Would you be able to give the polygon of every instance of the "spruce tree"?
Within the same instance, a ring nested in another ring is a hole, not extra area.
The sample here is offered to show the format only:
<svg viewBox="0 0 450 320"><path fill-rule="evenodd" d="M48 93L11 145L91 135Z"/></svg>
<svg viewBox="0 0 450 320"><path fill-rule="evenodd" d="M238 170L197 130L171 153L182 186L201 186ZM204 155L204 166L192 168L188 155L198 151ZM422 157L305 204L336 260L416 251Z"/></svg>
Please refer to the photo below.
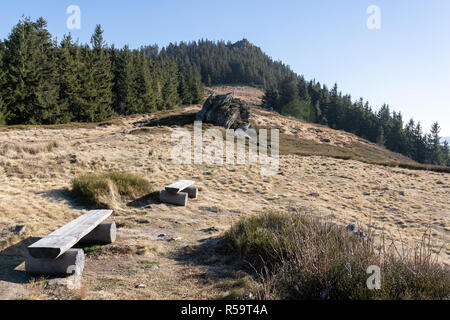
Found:
<svg viewBox="0 0 450 320"><path fill-rule="evenodd" d="M180 72L178 83L179 81L178 92L182 105L189 105L191 104L193 99L191 94L190 89L186 80L186 75Z"/></svg>
<svg viewBox="0 0 450 320"><path fill-rule="evenodd" d="M450 166L450 150L449 143L446 141L444 141L444 143L442 147L442 151L443 157L442 165L449 166Z"/></svg>
<svg viewBox="0 0 450 320"><path fill-rule="evenodd" d="M179 103L178 88L178 68L174 61L170 59L163 59L164 72L163 79L163 83L161 91L162 101L162 105L163 109L169 109L173 107Z"/></svg>
<svg viewBox="0 0 450 320"><path fill-rule="evenodd" d="M268 86L265 90L264 97L263 95L262 103L263 107L267 108L271 108L275 110L279 110L279 92L277 88L276 88L272 85L268 85Z"/></svg>
<svg viewBox="0 0 450 320"><path fill-rule="evenodd" d="M432 124L431 130L429 138L429 159L430 163L438 165L440 165L444 163L444 158L442 150L442 147L440 142L441 138L439 135L441 130L439 124L436 122Z"/></svg>
<svg viewBox="0 0 450 320"><path fill-rule="evenodd" d="M297 98L295 98L283 106L281 113L282 114L286 116L292 116L296 118L302 118L302 108L301 101Z"/></svg>
<svg viewBox="0 0 450 320"><path fill-rule="evenodd" d="M148 113L156 111L156 96L154 88L152 82L152 78L150 73L150 69L147 57L143 51L136 51L134 58L134 74L135 76L133 84L134 84L134 91L136 95L137 104L136 111L138 113Z"/></svg>
<svg viewBox="0 0 450 320"><path fill-rule="evenodd" d="M192 97L191 103L194 104L200 104L202 103L204 99L204 95L203 91L204 91L203 85L201 81L201 77L200 73L196 67L194 66L190 66L188 72L189 70L188 78L189 76L189 81L188 81L190 93Z"/></svg>
<svg viewBox="0 0 450 320"><path fill-rule="evenodd" d="M109 53L106 49L106 46L103 37L103 31L100 25L97 25L94 33L91 39L92 51L88 56L87 64L92 73L94 87L92 91L93 96L91 98L95 105L94 112L90 114L91 118L90 121L103 121L109 119L112 115L112 84L113 76L111 68L111 63Z"/></svg>
<svg viewBox="0 0 450 320"><path fill-rule="evenodd" d="M50 34L46 29L46 21L40 17L36 22L32 22L29 18L25 18L18 23L13 29L6 41L6 49L5 60L8 73L7 81L8 87L6 91L7 95L7 102L8 109L11 114L9 122L12 124L19 124L28 123L32 124L51 123L55 121L58 117L57 103L58 95L57 73L55 56L56 57L54 45L50 38Z"/></svg>
<svg viewBox="0 0 450 320"><path fill-rule="evenodd" d="M5 49L4 47L4 43L0 41L0 125L3 125L7 123L7 119L8 117L6 105L4 98L6 87L6 71L4 65L4 61L3 63Z"/></svg>
<svg viewBox="0 0 450 320"><path fill-rule="evenodd" d="M133 56L127 45L121 50L119 51L112 48L111 53L113 64L114 85L113 86L114 99L113 108L116 113L124 115L135 113L134 109L137 105L137 98L135 90Z"/></svg>
<svg viewBox="0 0 450 320"><path fill-rule="evenodd" d="M79 121L88 122L97 120L96 109L97 111L97 86L95 82L95 75L94 77L95 70L92 69L92 52L88 45L86 45L81 48L81 58L82 62L80 70L80 79L81 89L82 89L80 98L81 102L81 107L74 113L74 117Z"/></svg>
<svg viewBox="0 0 450 320"><path fill-rule="evenodd" d="M299 100L299 95L296 78L291 75L288 75L282 82L280 86L280 95L279 102L277 107L282 109L286 105L292 102L293 101Z"/></svg>
<svg viewBox="0 0 450 320"><path fill-rule="evenodd" d="M60 112L60 116L58 122L63 123L75 120L75 121L80 120L78 117L83 104L81 99L82 91L81 84L78 78L81 71L80 64L80 53L79 46L73 43L71 35L69 35L64 37L60 45L60 49L58 52L58 63L59 85L59 92L58 107Z"/></svg>

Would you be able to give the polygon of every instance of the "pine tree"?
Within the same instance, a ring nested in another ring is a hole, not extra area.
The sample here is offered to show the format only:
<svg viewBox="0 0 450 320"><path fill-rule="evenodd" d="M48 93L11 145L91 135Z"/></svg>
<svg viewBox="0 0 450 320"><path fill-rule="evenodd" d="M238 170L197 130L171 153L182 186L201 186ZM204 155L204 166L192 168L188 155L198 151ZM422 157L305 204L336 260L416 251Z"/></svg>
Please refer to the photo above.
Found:
<svg viewBox="0 0 450 320"><path fill-rule="evenodd" d="M81 84L78 78L80 71L80 53L79 46L74 44L70 35L64 37L60 45L60 49L58 52L58 63L59 85L59 96L58 100L59 118L55 121L62 123L68 122L74 120L78 120L78 116L82 107L81 92Z"/></svg>
<svg viewBox="0 0 450 320"><path fill-rule="evenodd" d="M201 77L200 73L196 67L194 66L190 66L189 69L189 88L192 98L191 104L199 104L203 103L204 98L204 94L203 93L204 89L203 85L201 81Z"/></svg>
<svg viewBox="0 0 450 320"><path fill-rule="evenodd" d="M153 87L148 60L145 55L144 51L136 51L134 58L134 72L135 76L134 83L134 91L136 95L137 104L136 111L138 113L145 113L154 112L156 109L156 95Z"/></svg>
<svg viewBox="0 0 450 320"><path fill-rule="evenodd" d="M265 89L265 93L262 100L262 106L266 108L271 108L275 110L279 110L279 92L277 88L276 88L272 85L267 85L269 86Z"/></svg>
<svg viewBox="0 0 450 320"><path fill-rule="evenodd" d="M438 165L440 165L444 163L444 158L441 145L440 142L441 139L439 135L441 129L440 128L439 124L436 122L432 124L431 130L429 138L429 159L430 163Z"/></svg>
<svg viewBox="0 0 450 320"><path fill-rule="evenodd" d="M163 70L164 70L161 93L162 102L161 107L164 109L169 109L173 107L179 103L178 88L178 68L174 61L170 59L163 59Z"/></svg>
<svg viewBox="0 0 450 320"><path fill-rule="evenodd" d="M55 52L54 45L51 41L49 32L46 29L46 21L40 17L36 22L32 22L28 17L18 23L13 29L6 43L6 51L5 60L8 71L8 76L7 80L8 86L6 103L11 114L9 122L13 124L24 123L38 124L43 123L52 123L58 117L57 102L58 96L57 73L55 61Z"/></svg>
<svg viewBox="0 0 450 320"><path fill-rule="evenodd" d="M0 41L0 125L6 124L8 116L7 111L6 104L4 98L4 96L6 88L6 76L7 78L6 72L3 61L5 48L4 47L4 43Z"/></svg>
<svg viewBox="0 0 450 320"><path fill-rule="evenodd" d="M135 90L133 56L127 45L122 50L118 51L113 48L111 49L111 53L113 64L112 68L114 76L113 93L114 91L113 108L116 113L124 115L135 113L134 109L137 105L137 99Z"/></svg>
<svg viewBox="0 0 450 320"><path fill-rule="evenodd" d="M442 151L443 157L442 165L449 166L450 166L450 149L449 145L447 141L444 141L444 143L442 147Z"/></svg>
<svg viewBox="0 0 450 320"><path fill-rule="evenodd" d="M188 105L192 104L193 98L191 94L190 89L186 80L186 75L181 72L180 71L178 83L179 82L178 90L178 94L180 98L183 105Z"/></svg>
<svg viewBox="0 0 450 320"><path fill-rule="evenodd" d="M94 74L94 70L91 68L92 64L92 52L88 45L84 45L81 50L81 58L82 62L80 70L80 84L82 89L80 99L81 103L81 107L74 113L74 117L79 121L88 122L97 120L96 112L97 106L97 92Z"/></svg>
<svg viewBox="0 0 450 320"><path fill-rule="evenodd" d="M421 163L426 163L427 153L426 138L424 137L420 123L421 122L418 122L414 130L413 134L416 153L417 154L415 160Z"/></svg>
<svg viewBox="0 0 450 320"><path fill-rule="evenodd" d="M299 95L296 78L290 75L285 78L282 82L280 86L280 96L278 105L278 109L280 108L284 108L284 106L292 102L293 101L299 100Z"/></svg>
<svg viewBox="0 0 450 320"><path fill-rule="evenodd" d="M295 98L288 103L284 105L282 109L281 114L288 116L292 116L300 119L301 117L302 119L302 108L301 101L297 98Z"/></svg>
<svg viewBox="0 0 450 320"><path fill-rule="evenodd" d="M111 63L109 53L106 49L105 43L103 39L103 31L100 25L97 25L94 33L91 39L92 51L88 56L87 64L92 73L94 87L92 91L93 96L89 97L92 102L94 102L95 106L94 112L90 114L90 121L103 121L109 119L112 115L112 84L113 76L111 68Z"/></svg>

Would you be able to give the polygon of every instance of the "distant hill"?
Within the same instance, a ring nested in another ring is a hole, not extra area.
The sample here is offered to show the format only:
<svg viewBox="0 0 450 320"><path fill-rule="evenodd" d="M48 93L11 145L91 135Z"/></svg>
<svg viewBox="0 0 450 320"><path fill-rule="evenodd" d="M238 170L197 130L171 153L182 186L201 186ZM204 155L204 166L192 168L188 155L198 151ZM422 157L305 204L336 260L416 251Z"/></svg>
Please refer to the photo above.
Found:
<svg viewBox="0 0 450 320"><path fill-rule="evenodd" d="M181 71L187 66L192 66L200 75L202 82L209 87L220 85L245 85L264 89L264 96L260 104L269 109L285 115L289 115L308 122L322 124L334 129L343 130L356 135L364 139L384 146L391 151L401 154L421 163L448 164L447 160L432 154L434 149L428 145L422 127L415 121L407 123L400 113L387 104L383 105L379 111L375 111L370 105L362 99L354 101L350 95L340 92L336 83L331 89L315 80L307 80L302 76L297 74L287 65L279 61L275 61L247 39L243 39L234 43L221 41L217 42L203 40L186 43L170 44L161 50L161 56L173 58Z"/></svg>
<svg viewBox="0 0 450 320"><path fill-rule="evenodd" d="M188 43L182 42L178 44L170 44L161 50L161 55L173 58L182 69L185 65L194 65L201 75L203 83L209 86L213 85L228 84L243 84L255 86L262 86L281 82L287 75L296 76L294 72L286 65L279 61L275 61L256 46L246 39L243 39L234 43L221 41L217 42L206 40L195 41Z"/></svg>
<svg viewBox="0 0 450 320"><path fill-rule="evenodd" d="M336 83L331 89L315 80L306 80L280 61L275 61L247 39L231 42L203 40L170 44L159 51L156 45L143 47L138 50L131 50L126 46L122 49L104 46L103 30L100 25L96 26L91 47L78 44L68 35L60 45L56 42L46 28L46 21L42 18L35 22L25 17L12 30L8 38L0 42L0 124L12 125L29 124L50 124L104 121L119 115L141 114L170 109L178 105L201 104L203 99L203 87L223 84L244 85L265 89L261 104L268 109L306 121L349 132L421 163L448 164L450 160L440 156L440 150L431 147L419 124L409 121L407 130L402 115L386 104L376 113L364 99L353 101L350 95L340 92ZM34 57L23 61L16 57Z"/></svg>

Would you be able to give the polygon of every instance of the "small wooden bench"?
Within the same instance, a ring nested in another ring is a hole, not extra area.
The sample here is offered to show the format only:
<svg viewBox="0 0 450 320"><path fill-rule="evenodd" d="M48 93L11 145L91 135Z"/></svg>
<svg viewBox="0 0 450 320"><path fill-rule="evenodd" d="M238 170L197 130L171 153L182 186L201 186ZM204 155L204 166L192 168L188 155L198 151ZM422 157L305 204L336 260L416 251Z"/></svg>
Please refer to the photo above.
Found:
<svg viewBox="0 0 450 320"><path fill-rule="evenodd" d="M198 195L198 188L192 187L195 183L195 181L187 180L180 180L170 185L165 187L165 190L160 191L160 198L161 202L182 206L186 206L188 198L196 199Z"/></svg>
<svg viewBox="0 0 450 320"><path fill-rule="evenodd" d="M72 247L78 243L83 244L105 244L114 242L116 237L116 226L114 222L108 223L102 223L114 212L111 210L94 210L88 212L45 237L29 246L25 262L25 268L28 273L49 274L71 274L75 273L80 274L84 267L84 253L82 249L72 249Z"/></svg>

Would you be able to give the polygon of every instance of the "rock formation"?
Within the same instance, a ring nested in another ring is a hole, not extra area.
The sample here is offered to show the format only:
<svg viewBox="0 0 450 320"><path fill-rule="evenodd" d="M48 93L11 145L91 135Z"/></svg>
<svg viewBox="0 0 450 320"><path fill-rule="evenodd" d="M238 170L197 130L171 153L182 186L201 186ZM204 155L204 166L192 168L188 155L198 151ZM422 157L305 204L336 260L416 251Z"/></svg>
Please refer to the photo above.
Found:
<svg viewBox="0 0 450 320"><path fill-rule="evenodd" d="M234 97L232 93L229 93L224 95L216 95L212 94L206 101L201 111L197 113L196 120L208 123L211 123L217 126L221 126L227 129L236 127L243 123L248 123L250 116L248 103Z"/></svg>

